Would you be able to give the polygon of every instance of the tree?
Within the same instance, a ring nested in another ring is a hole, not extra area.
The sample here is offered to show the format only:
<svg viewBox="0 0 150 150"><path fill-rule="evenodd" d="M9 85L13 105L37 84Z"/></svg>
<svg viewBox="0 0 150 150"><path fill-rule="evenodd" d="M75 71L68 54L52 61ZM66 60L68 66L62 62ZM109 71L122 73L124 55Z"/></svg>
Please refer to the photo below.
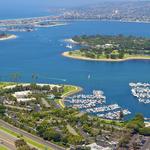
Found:
<svg viewBox="0 0 150 150"><path fill-rule="evenodd" d="M119 114L119 117L121 121L124 117L124 116L122 109Z"/></svg>
<svg viewBox="0 0 150 150"><path fill-rule="evenodd" d="M3 116L5 112L6 108L5 106L1 105L0 106L0 116Z"/></svg>
<svg viewBox="0 0 150 150"><path fill-rule="evenodd" d="M14 82L19 82L17 81L21 78L21 74L17 72L16 73L12 73L11 76L11 80Z"/></svg>
<svg viewBox="0 0 150 150"><path fill-rule="evenodd" d="M24 139L19 139L15 141L15 145L17 149L18 150L38 150L35 148L30 148L30 146L26 143Z"/></svg>
<svg viewBox="0 0 150 150"><path fill-rule="evenodd" d="M33 83L37 83L36 82L38 78L38 75L36 73L32 73L32 77L31 75Z"/></svg>
<svg viewBox="0 0 150 150"><path fill-rule="evenodd" d="M69 135L68 137L68 141L70 144L77 145L82 143L83 142L83 138L81 136L77 136Z"/></svg>
<svg viewBox="0 0 150 150"><path fill-rule="evenodd" d="M17 150L31 150L31 149L28 145L24 145L22 146L17 148Z"/></svg>
<svg viewBox="0 0 150 150"><path fill-rule="evenodd" d="M25 139L18 139L20 140L16 140L15 143L16 148L22 147L23 146L28 144L23 140Z"/></svg>
<svg viewBox="0 0 150 150"><path fill-rule="evenodd" d="M60 142L61 140L61 135L59 133L52 129L49 129L45 130L45 132L43 134L44 139L49 140L53 140L55 142Z"/></svg>
<svg viewBox="0 0 150 150"><path fill-rule="evenodd" d="M118 54L119 59L123 59L124 57L124 52L122 51L120 51L119 56Z"/></svg>
<svg viewBox="0 0 150 150"><path fill-rule="evenodd" d="M139 133L146 136L150 136L150 127L144 127L139 129Z"/></svg>
<svg viewBox="0 0 150 150"><path fill-rule="evenodd" d="M135 132L139 132L139 129L144 127L145 126L144 122L144 118L142 114L137 114L134 118L127 123L127 128L128 128L134 131Z"/></svg>

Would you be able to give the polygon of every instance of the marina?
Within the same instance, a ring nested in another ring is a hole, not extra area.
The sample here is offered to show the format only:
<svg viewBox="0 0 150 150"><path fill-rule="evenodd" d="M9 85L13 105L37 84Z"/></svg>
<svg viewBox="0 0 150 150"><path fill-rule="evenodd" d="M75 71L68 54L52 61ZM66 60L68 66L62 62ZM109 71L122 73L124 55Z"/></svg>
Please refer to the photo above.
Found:
<svg viewBox="0 0 150 150"><path fill-rule="evenodd" d="M129 85L131 88L132 95L137 98L140 103L149 104L150 104L150 84L148 83L143 83L137 82L139 83L130 83Z"/></svg>
<svg viewBox="0 0 150 150"><path fill-rule="evenodd" d="M108 62L94 62L86 61L74 60L67 58L62 57L61 53L67 50L66 46L67 42L63 39L71 39L73 36L87 34L87 35L102 34L119 34L128 35L128 33L135 36L135 33L140 36L150 36L149 28L149 24L127 23L111 22L83 21L81 22L72 22L66 26L62 26L49 28L39 29L35 32L26 33L22 32L15 34L19 37L15 40L8 40L5 42L0 42L1 47L3 47L1 50L1 57L0 61L1 67L0 66L1 78L4 81L11 81L10 75L14 72L20 72L22 77L18 80L21 82L33 82L31 76L34 72L39 75L38 80L41 83L67 84L76 85L82 87L84 94L88 95L92 91L95 89L102 89L107 97L107 101L108 105L113 104L117 104L122 107L127 109L132 112L131 114L126 117L128 119L134 116L137 112L143 113L145 117L149 118L149 105L141 104L135 97L131 95L131 91L128 84L132 81L140 81L149 83L150 65L150 61L146 60L138 60L123 62L112 63ZM78 45L72 43L68 43L74 46L73 49L78 49ZM111 26L115 26L115 28L111 30Z"/></svg>
<svg viewBox="0 0 150 150"><path fill-rule="evenodd" d="M114 120L120 120L121 118L120 113L122 112L124 116L129 115L132 113L127 109L123 109L125 110L118 111L114 111L103 114L97 114L97 116L102 118Z"/></svg>
<svg viewBox="0 0 150 150"><path fill-rule="evenodd" d="M109 119L115 120L119 120L120 118L120 113L122 112L124 116L131 114L131 112L127 109L123 109L117 104L113 104L107 105L106 102L106 96L104 96L104 92L99 90L93 90L93 94L89 95L79 94L80 95L75 95L71 97L68 97L65 101L66 105L70 107L77 108L75 109L80 109L80 110L89 114L96 115L99 117Z"/></svg>

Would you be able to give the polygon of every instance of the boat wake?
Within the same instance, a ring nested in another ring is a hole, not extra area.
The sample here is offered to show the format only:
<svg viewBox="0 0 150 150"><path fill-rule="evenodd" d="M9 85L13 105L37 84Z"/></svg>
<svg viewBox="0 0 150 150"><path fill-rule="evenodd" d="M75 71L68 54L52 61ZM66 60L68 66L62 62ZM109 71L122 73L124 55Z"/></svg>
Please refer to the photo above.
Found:
<svg viewBox="0 0 150 150"><path fill-rule="evenodd" d="M42 78L51 80L60 81L66 82L67 80L66 79L58 78L45 77L42 77Z"/></svg>

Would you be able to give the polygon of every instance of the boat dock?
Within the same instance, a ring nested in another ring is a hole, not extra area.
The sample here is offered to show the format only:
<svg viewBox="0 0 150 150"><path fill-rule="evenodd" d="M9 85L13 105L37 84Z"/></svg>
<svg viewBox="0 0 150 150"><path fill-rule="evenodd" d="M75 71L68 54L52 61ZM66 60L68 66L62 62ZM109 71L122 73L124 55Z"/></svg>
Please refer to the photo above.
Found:
<svg viewBox="0 0 150 150"><path fill-rule="evenodd" d="M129 85L131 88L131 92L133 96L137 98L140 103L149 104L150 104L150 84L148 83L143 83L137 82L139 83L129 83Z"/></svg>
<svg viewBox="0 0 150 150"><path fill-rule="evenodd" d="M68 97L65 101L66 104L67 102L67 105L77 109L79 109L84 112L94 115L97 115L99 117L109 119L115 119L115 120L120 118L120 114L121 110L124 116L132 113L127 109L123 109L117 104L113 104L107 105L106 102L106 96L105 96L103 91L99 90L93 90L93 93L91 95L87 94L82 94L74 95L70 97Z"/></svg>

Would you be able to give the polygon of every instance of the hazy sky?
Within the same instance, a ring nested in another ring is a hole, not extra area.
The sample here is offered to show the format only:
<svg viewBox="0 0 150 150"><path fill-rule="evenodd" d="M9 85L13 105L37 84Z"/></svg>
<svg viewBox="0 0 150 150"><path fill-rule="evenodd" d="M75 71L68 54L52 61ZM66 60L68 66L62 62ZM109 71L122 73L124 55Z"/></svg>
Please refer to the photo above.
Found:
<svg viewBox="0 0 150 150"><path fill-rule="evenodd" d="M103 0L0 0L0 18L11 17L15 16L18 17L22 16L22 14L30 16L30 14L34 16L36 12L46 12L48 8L53 7L66 7L71 6L71 7L75 6L80 6L90 4L96 3L101 1Z"/></svg>
<svg viewBox="0 0 150 150"><path fill-rule="evenodd" d="M0 0L0 6L5 6L3 7L12 6L18 5L17 6L21 5L20 6L20 7L25 6L41 6L39 5L44 6L77 6L90 4L97 3L103 1L107 1L105 0ZM116 0L119 1L123 1L121 0ZM111 1L113 0L108 0Z"/></svg>
<svg viewBox="0 0 150 150"><path fill-rule="evenodd" d="M0 0L0 9L10 11L22 9L23 10L27 9L32 8L33 10L38 8L41 9L51 7L63 7L67 6L65 7L71 6L71 7L75 6L79 6L84 5L96 3L101 1L103 0Z"/></svg>
<svg viewBox="0 0 150 150"><path fill-rule="evenodd" d="M46 0L49 1L51 3L53 4L51 5L60 6L76 6L89 4L96 3L101 1L103 0Z"/></svg>

